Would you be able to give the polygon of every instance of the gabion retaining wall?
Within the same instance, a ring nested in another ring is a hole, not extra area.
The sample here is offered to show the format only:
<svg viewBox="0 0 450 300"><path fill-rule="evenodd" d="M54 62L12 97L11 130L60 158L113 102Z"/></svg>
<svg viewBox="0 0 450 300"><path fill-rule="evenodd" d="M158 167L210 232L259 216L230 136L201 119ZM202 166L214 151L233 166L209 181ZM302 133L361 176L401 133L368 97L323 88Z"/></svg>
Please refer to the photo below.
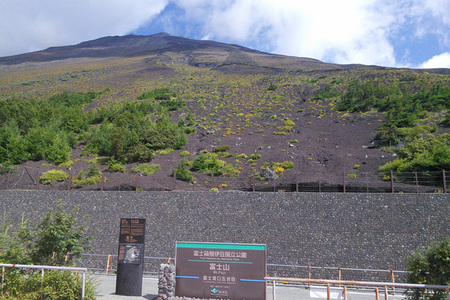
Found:
<svg viewBox="0 0 450 300"><path fill-rule="evenodd" d="M448 194L353 194L331 193L261 193L231 192L113 192L84 191L0 191L1 222L19 223L23 215L34 225L51 209L55 209L59 199L63 200L64 210L68 211L78 206L78 220L87 222L90 234L94 236L90 253L101 254L117 254L120 218L147 218L145 256L156 257L174 257L175 241L260 243L267 244L269 263L291 265L373 269L404 269L404 261L416 248L450 236L450 198ZM277 269L277 276L295 276L295 269ZM144 271L157 272L161 261L146 264ZM89 267L89 262L82 263Z"/></svg>

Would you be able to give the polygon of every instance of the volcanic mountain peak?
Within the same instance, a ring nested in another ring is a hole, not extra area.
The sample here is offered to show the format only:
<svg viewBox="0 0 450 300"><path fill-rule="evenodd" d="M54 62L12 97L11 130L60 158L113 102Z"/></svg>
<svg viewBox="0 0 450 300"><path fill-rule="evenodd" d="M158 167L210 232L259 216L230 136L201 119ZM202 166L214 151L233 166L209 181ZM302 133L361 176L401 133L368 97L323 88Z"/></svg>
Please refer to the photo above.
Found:
<svg viewBox="0 0 450 300"><path fill-rule="evenodd" d="M195 66L217 67L223 64L227 65L234 64L268 67L295 69L341 69L350 67L324 63L316 59L292 57L266 53L240 46L205 40L196 40L183 37L173 36L166 33L159 33L154 35L144 36L133 35L104 37L74 45L53 47L40 51L5 57L0 57L0 64L11 65L29 62L44 62L61 60L65 59L88 58L127 57L133 57L149 55L163 55L167 53L176 53L182 56L182 59Z"/></svg>

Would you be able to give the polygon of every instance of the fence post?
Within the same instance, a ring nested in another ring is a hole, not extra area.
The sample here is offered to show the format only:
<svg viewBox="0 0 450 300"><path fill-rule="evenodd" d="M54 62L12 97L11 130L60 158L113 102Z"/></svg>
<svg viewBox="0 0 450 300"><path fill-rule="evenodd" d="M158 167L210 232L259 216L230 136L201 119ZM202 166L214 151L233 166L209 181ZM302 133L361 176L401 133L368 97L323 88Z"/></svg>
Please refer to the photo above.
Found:
<svg viewBox="0 0 450 300"><path fill-rule="evenodd" d="M331 300L330 285L328 282L327 287L327 300Z"/></svg>
<svg viewBox="0 0 450 300"><path fill-rule="evenodd" d="M177 186L176 179L176 172L173 172L173 179L174 185L173 190L176 190L176 184Z"/></svg>
<svg viewBox="0 0 450 300"><path fill-rule="evenodd" d="M45 272L43 267L41 270L41 288L43 286L44 274Z"/></svg>
<svg viewBox="0 0 450 300"><path fill-rule="evenodd" d="M419 193L418 177L418 173L416 172L415 172L415 178L416 188L416 192Z"/></svg>
<svg viewBox="0 0 450 300"><path fill-rule="evenodd" d="M341 267L338 267L338 280L341 281ZM341 287L341 286L340 282L338 286Z"/></svg>
<svg viewBox="0 0 450 300"><path fill-rule="evenodd" d="M393 170L390 171L391 188L391 190L392 193L396 192L394 190L394 181Z"/></svg>
<svg viewBox="0 0 450 300"><path fill-rule="evenodd" d="M275 285L276 287L276 282L274 279L272 282L273 289L272 292L273 300L276 300L276 292Z"/></svg>
<svg viewBox="0 0 450 300"><path fill-rule="evenodd" d="M10 172L7 173L7 177L6 190L10 189L9 188L10 178Z"/></svg>
<svg viewBox="0 0 450 300"><path fill-rule="evenodd" d="M385 298L385 300L388 300L388 289L386 285L384 288Z"/></svg>
<svg viewBox="0 0 450 300"><path fill-rule="evenodd" d="M319 193L321 193L321 174L319 171L318 176L318 181Z"/></svg>
<svg viewBox="0 0 450 300"><path fill-rule="evenodd" d="M379 300L379 289L377 288L375 288L375 294L376 298L374 299Z"/></svg>
<svg viewBox="0 0 450 300"><path fill-rule="evenodd" d="M343 173L343 193L346 193L346 185L345 170Z"/></svg>
<svg viewBox="0 0 450 300"><path fill-rule="evenodd" d="M70 173L69 175L68 186L68 190L71 190L72 179L72 175Z"/></svg>
<svg viewBox="0 0 450 300"><path fill-rule="evenodd" d="M255 174L253 174L252 177L252 191L255 192Z"/></svg>
<svg viewBox="0 0 450 300"><path fill-rule="evenodd" d="M366 172L366 193L369 193L369 183L368 176L368 172Z"/></svg>
<svg viewBox="0 0 450 300"><path fill-rule="evenodd" d="M394 283L395 283L394 269L393 271L393 269L389 270L391 271L391 282ZM393 293L394 296L395 294L395 287L392 287Z"/></svg>
<svg viewBox="0 0 450 300"><path fill-rule="evenodd" d="M444 169L442 170L443 182L443 192L446 193L447 193L446 178L446 173Z"/></svg>
<svg viewBox="0 0 450 300"><path fill-rule="evenodd" d="M310 281L311 277L311 267L312 266L308 265L308 278ZM309 282L308 285L311 286L311 282Z"/></svg>

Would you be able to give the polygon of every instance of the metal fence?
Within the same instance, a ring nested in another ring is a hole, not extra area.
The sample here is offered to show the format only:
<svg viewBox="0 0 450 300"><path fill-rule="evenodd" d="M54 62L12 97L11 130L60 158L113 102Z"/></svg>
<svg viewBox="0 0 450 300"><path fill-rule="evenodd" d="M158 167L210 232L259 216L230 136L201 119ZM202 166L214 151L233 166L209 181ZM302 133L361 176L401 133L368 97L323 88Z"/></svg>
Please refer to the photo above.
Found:
<svg viewBox="0 0 450 300"><path fill-rule="evenodd" d="M279 277L290 277L316 279L339 280L350 280L357 277L360 280L373 281L404 282L404 275L408 272L401 270L372 269L337 267L322 267L306 265L296 265L272 263L268 263L267 268L268 276ZM81 261L77 264L93 271L99 272L112 273L116 271L117 265L117 255L113 254L83 254ZM156 257L144 256L144 274L156 276L158 272L161 263L166 263L174 258L162 257Z"/></svg>
<svg viewBox="0 0 450 300"><path fill-rule="evenodd" d="M230 177L218 176L214 174L196 173L194 181L188 183L177 179L175 174L156 181L154 175L144 176L137 174L121 174L104 172L101 182L91 185L82 187L83 190L99 190L166 191L177 190L202 191L214 189L221 190L255 191L272 192L320 192L367 193L446 193L449 187L450 177L450 171L407 172L367 173L354 171L337 174L319 172L315 173L308 173L293 169L274 179L264 179L258 174L252 173L248 174L242 173L237 177ZM0 168L0 190L20 189L31 190L73 190L72 179L76 174L70 171L64 171L70 175L66 181L49 184L42 184L40 178L45 170L20 166L13 168ZM107 180L113 178L116 180Z"/></svg>

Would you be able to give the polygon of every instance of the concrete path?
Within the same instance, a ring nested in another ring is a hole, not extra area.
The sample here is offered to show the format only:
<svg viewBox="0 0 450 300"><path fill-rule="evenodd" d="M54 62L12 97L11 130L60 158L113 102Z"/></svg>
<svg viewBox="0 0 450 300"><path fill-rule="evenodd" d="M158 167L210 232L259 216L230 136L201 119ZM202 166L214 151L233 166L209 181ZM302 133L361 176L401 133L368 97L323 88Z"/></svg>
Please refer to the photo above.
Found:
<svg viewBox="0 0 450 300"><path fill-rule="evenodd" d="M115 275L94 274L89 276L97 283L97 299L102 300L122 300L126 299L137 300L145 299L150 300L157 298L158 290L158 285L157 278L144 276L143 283L142 296L138 297L134 296L123 296L115 295L116 279ZM275 300L290 300L303 299L307 300L312 299L325 299L327 298L311 298L311 296L309 288L304 286L297 286L280 284L275 287L276 295ZM353 289L348 290L347 297L348 300L376 300L374 289L362 289L358 290ZM273 300L273 293L272 286L270 283L267 287L267 300ZM401 293L396 293L396 296L389 294L388 300L406 299ZM380 291L380 299L385 299L384 295L384 291Z"/></svg>

